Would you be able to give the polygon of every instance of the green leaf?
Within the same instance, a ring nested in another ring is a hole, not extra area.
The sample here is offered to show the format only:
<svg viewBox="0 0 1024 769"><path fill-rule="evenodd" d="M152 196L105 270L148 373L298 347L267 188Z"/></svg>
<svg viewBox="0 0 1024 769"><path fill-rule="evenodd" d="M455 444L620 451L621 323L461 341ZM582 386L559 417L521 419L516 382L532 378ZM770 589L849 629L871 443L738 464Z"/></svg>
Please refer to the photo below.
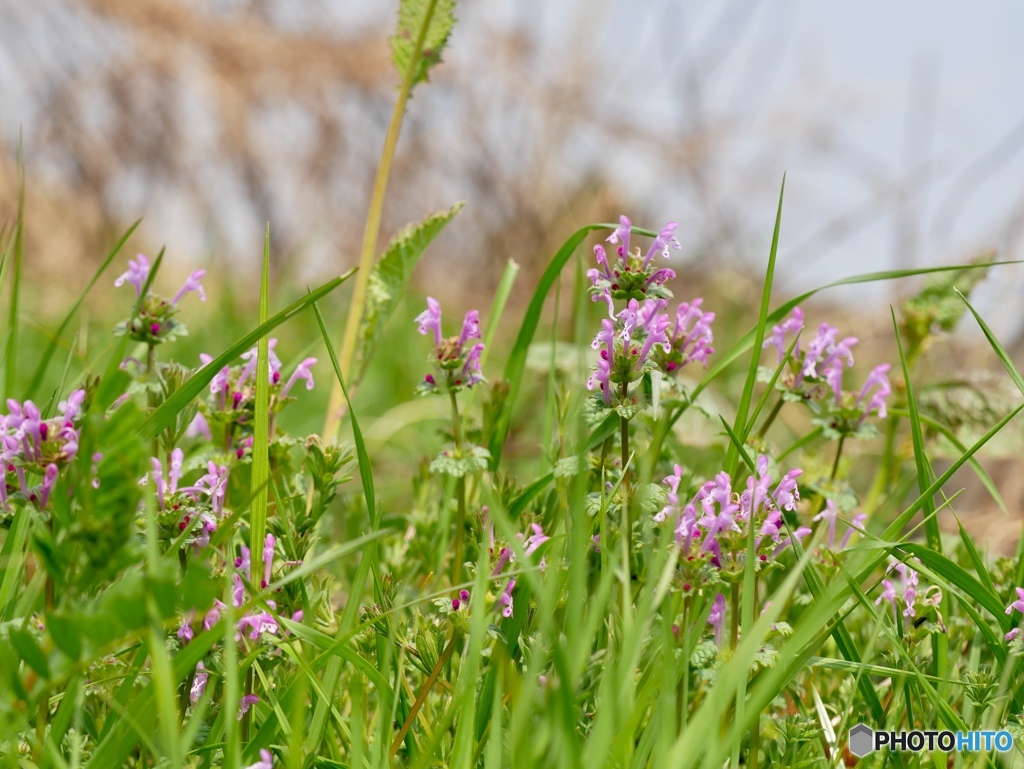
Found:
<svg viewBox="0 0 1024 769"><path fill-rule="evenodd" d="M465 445L461 451L453 449L446 450L436 457L430 464L430 471L438 473L461 477L482 471L487 469L487 460L489 455L486 449L477 446Z"/></svg>
<svg viewBox="0 0 1024 769"><path fill-rule="evenodd" d="M369 277L367 289L367 300L360 329L359 342L357 353L358 371L363 375L403 294L406 285L421 256L433 240L463 207L464 203L458 202L450 209L433 213L420 222L406 226L393 237L380 261Z"/></svg>
<svg viewBox="0 0 1024 769"><path fill-rule="evenodd" d="M317 300L335 290L353 274L354 269L319 287L246 334L191 377L147 418L140 430L145 440L151 440L172 422L176 415L201 393L223 367L229 364L240 355L250 349L252 345L275 328L294 316Z"/></svg>
<svg viewBox="0 0 1024 769"><path fill-rule="evenodd" d="M9 640L22 660L45 679L49 679L51 675L47 659L37 640L29 631L18 628L10 629Z"/></svg>
<svg viewBox="0 0 1024 769"><path fill-rule="evenodd" d="M410 88L428 79L430 69L440 62L442 53L455 22L454 10L455 6L454 0L401 0L395 34L391 37L392 61L398 72L403 78L408 79Z"/></svg>

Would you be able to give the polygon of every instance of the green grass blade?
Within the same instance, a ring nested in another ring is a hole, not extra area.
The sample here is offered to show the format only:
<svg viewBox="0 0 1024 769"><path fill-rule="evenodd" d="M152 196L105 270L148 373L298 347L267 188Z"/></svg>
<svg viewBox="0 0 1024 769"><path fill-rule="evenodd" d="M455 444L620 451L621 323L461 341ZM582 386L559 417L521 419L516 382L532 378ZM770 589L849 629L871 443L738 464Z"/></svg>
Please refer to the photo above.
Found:
<svg viewBox="0 0 1024 769"><path fill-rule="evenodd" d="M146 439L150 440L171 423L178 413L200 394L221 369L247 350L262 337L309 306L317 300L333 291L352 275L354 271L349 272L322 285L243 336L226 350L197 372L189 379L148 417L141 427L142 433Z"/></svg>
<svg viewBox="0 0 1024 769"><path fill-rule="evenodd" d="M488 354L492 347L500 321L520 268L519 264L509 258L492 302L484 335L484 341L485 347L481 355L481 368L486 361Z"/></svg>
<svg viewBox="0 0 1024 769"><path fill-rule="evenodd" d="M783 176L780 192L769 257L765 275L757 325L754 330L753 348L747 374L738 406L733 429L736 435L747 435L747 420L758 368L768 318L781 223L781 219L785 185L785 176ZM735 473L738 463L738 450L736 444L730 444L725 461L725 471L731 475Z"/></svg>
<svg viewBox="0 0 1024 769"><path fill-rule="evenodd" d="M57 329L44 351L27 388L27 396L33 396L41 384L50 361L66 329L76 315L82 304L97 282L117 256L123 246L139 225L142 220L138 219L126 231L108 254L75 302Z"/></svg>
<svg viewBox="0 0 1024 769"><path fill-rule="evenodd" d="M19 310L24 242L25 179L23 149L19 134L17 157L19 184L17 218L15 227L13 249L13 266L10 286L7 337L4 352L4 389L5 397L14 398L17 370L19 323Z"/></svg>
<svg viewBox="0 0 1024 769"><path fill-rule="evenodd" d="M252 580L254 584L258 584L259 577L263 572L263 548L266 529L269 494L269 343L267 335L262 335L257 344L257 362L255 380L255 404L251 478L250 530L250 557ZM261 279L259 310L259 327L266 325L269 314L269 298L270 228L268 223L266 230Z"/></svg>
<svg viewBox="0 0 1024 769"><path fill-rule="evenodd" d="M332 345L321 313L317 304L313 301L313 310L327 349L339 385L348 408L349 417L351 421L359 471L371 526L371 534L376 531L379 525L371 462L359 424L351 403L339 362ZM378 549L375 540L367 550L359 565L339 627L339 635L343 635L354 625L368 574L372 574L376 596L379 602L380 591L377 571ZM341 670L341 658L333 658L328 664L322 684L327 698L318 700L307 736L306 747L309 752L317 752L324 736L331 703Z"/></svg>

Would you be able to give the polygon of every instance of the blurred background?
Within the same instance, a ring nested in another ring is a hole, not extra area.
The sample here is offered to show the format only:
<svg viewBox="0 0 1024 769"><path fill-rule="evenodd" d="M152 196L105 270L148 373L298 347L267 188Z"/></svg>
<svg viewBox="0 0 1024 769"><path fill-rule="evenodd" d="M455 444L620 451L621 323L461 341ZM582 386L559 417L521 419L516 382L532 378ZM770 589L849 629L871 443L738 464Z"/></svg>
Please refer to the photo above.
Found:
<svg viewBox="0 0 1024 769"><path fill-rule="evenodd" d="M1022 259L1024 199L1023 5L995 0L816 4L796 0L703 2L620 0L497 0L459 5L457 27L432 83L416 90L402 135L385 211L382 241L407 222L463 199L467 207L425 254L414 284L458 308L486 306L508 258L523 266L503 330L512 335L536 276L561 242L580 225L626 214L649 228L675 218L684 249L675 290L681 300L704 292L707 306L732 319L717 332L726 344L739 337L759 290L783 172L787 181L776 290L779 298L863 271L962 263L990 251L1000 260ZM265 221L271 223L276 288L281 301L357 263L370 189L397 83L386 46L397 3L341 0L0 0L0 224L13 220L17 204L16 145L23 139L27 186L25 316L44 335L128 224L144 217L124 256L167 246L167 274L180 277L199 265L208 269L219 301L198 311L199 325L251 320ZM828 320L864 339L870 356L892 355L889 307L921 288L916 281L850 286L825 293L810 321ZM975 291L976 305L1016 359L1024 354L1020 304L1024 267L1001 267ZM972 320L930 362L932 374L995 381L998 365ZM379 413L420 374L397 369L385 390L366 394L368 412ZM1015 480L1019 445L1012 442L991 460L1007 484ZM1005 498L1020 514L1024 481ZM1019 397L993 383L988 398ZM407 324L418 298L393 325ZM984 494L963 506L985 507ZM343 306L329 308L340 325ZM188 356L203 345L185 342Z"/></svg>

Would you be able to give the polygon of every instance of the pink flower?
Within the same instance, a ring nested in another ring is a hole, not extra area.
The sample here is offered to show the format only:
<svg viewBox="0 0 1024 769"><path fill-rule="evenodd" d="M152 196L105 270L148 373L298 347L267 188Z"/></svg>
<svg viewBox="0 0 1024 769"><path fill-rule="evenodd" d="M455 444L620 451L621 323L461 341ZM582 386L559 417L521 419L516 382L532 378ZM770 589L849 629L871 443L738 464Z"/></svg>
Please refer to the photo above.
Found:
<svg viewBox="0 0 1024 769"><path fill-rule="evenodd" d="M724 628L726 613L726 601L724 595L718 593L714 600L711 611L708 617L708 622L714 629L714 636L716 645L721 646L723 641Z"/></svg>
<svg viewBox="0 0 1024 769"><path fill-rule="evenodd" d="M130 283L136 290L137 298L141 296L141 291L148 278L150 270L150 264L148 259L144 254L138 253L135 260L129 260L129 265L128 270L116 279L114 283L114 287L120 287L126 282Z"/></svg>
<svg viewBox="0 0 1024 769"><path fill-rule="evenodd" d="M1007 608L1005 614L1010 615L1015 610L1024 614L1024 588L1020 587L1015 588L1017 596L1017 600L1013 601Z"/></svg>
<svg viewBox="0 0 1024 769"><path fill-rule="evenodd" d="M188 277L183 285L175 295L170 304L175 305L187 294L191 292L198 292L201 301L206 302L206 296L201 281L206 274L206 270L196 270Z"/></svg>

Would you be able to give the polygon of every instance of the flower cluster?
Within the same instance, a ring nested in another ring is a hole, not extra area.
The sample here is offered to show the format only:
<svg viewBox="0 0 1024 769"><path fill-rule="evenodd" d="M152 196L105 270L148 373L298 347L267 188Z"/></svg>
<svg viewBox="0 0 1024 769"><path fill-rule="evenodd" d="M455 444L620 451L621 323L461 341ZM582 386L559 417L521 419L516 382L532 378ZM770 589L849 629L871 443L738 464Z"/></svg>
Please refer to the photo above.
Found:
<svg viewBox="0 0 1024 769"><path fill-rule="evenodd" d="M901 586L899 591L890 579L882 579L883 592L875 601L876 606L885 601L891 603L895 615L900 612L899 606L902 601L903 608L902 616L908 619L913 619L918 616L918 609L935 612L940 628L945 629L938 611L942 597L941 588L933 585L924 590L919 590L919 573L905 563L897 563L892 569L900 576ZM914 620L915 626L924 620Z"/></svg>
<svg viewBox="0 0 1024 769"><path fill-rule="evenodd" d="M748 478L745 490L738 493L733 490L731 477L724 471L701 486L689 503L682 504L678 493L684 469L678 464L664 482L670 488L666 506L653 517L656 523L669 521L673 524L677 542L684 556L692 567L708 562L722 572L737 573L742 571L747 552L747 532L750 525L755 528L755 555L761 564L773 560L796 539L800 541L812 532L808 527L799 527L784 537L784 513L795 511L799 496L797 481L802 472L798 467L785 474L773 490L767 456L758 456L755 475Z"/></svg>
<svg viewBox="0 0 1024 769"><path fill-rule="evenodd" d="M151 472L142 478L141 483L147 484L151 478L155 487L157 505L159 510L158 521L162 536L171 541L182 532L190 529L190 535L184 544L193 546L197 552L209 544L210 536L217 529L217 523L223 515L224 505L228 482L228 467L211 461L207 464L207 472L192 485L178 488L183 473L184 453L180 448L175 448L171 454L166 474L160 460L155 457L151 458Z"/></svg>
<svg viewBox="0 0 1024 769"><path fill-rule="evenodd" d="M212 441L211 423L219 424L229 432L225 445L232 445L230 431L237 425L252 423L250 415L255 405L257 346L240 355L242 363L234 366L224 366L211 380L208 399L203 403L190 428L190 433ZM294 386L300 381L304 381L306 390L312 390L314 386L312 368L317 362L317 358L309 357L303 359L285 380L282 374L283 365L276 353L277 339L272 337L268 342L268 361L270 392L270 411L273 416L295 397L290 395ZM245 448L251 446L251 439L243 439L235 449L240 459ZM202 352L199 359L203 365L208 365L214 358Z"/></svg>
<svg viewBox="0 0 1024 769"><path fill-rule="evenodd" d="M0 484L0 513L7 512L16 497L33 505L40 511L46 510L59 471L77 456L80 430L76 425L82 413L85 396L85 390L76 390L58 405L62 415L49 419L43 419L39 408L30 400L21 403L12 399L7 400L8 413L0 416L0 462L4 478ZM34 481L34 476L42 476L37 486Z"/></svg>
<svg viewBox="0 0 1024 769"><path fill-rule="evenodd" d="M678 250L682 247L674 235L678 223L669 221L662 229L651 245L646 254L642 256L640 248L630 252L630 242L632 226L628 217L621 216L619 225L606 240L616 247L617 259L610 263L604 247L600 244L593 247L598 267L590 269L586 273L592 284L590 289L593 301L603 301L607 303L610 317L615 317L614 300L643 300L649 298L666 298L672 295L664 286L665 282L675 277L675 272L669 268L659 267L654 262L654 257L659 254L666 259L670 257L670 249Z"/></svg>
<svg viewBox="0 0 1024 769"><path fill-rule="evenodd" d="M674 374L691 362L698 361L705 365L712 351L714 313L702 311L700 298L678 304L673 318L666 310L671 293L663 284L676 275L670 268L656 268L654 257L659 254L668 259L671 248L680 248L673 234L677 224L671 222L663 228L644 257L638 248L633 254L629 250L631 227L629 219L623 215L620 225L607 240L618 245L618 262L610 264L603 245L594 246L599 268L589 270L592 299L606 302L610 310L591 346L600 352L596 367L586 385L591 390L600 389L605 406L627 409L627 419L637 404L636 397L628 395L629 385L655 369ZM625 300L626 307L616 314L614 300Z"/></svg>
<svg viewBox="0 0 1024 769"><path fill-rule="evenodd" d="M274 636L280 633L280 626L275 615L257 608L241 616L235 623L235 639L244 651L251 650L265 632ZM232 576L232 605L236 608L242 608L248 600L244 582L250 581L251 560L249 548L241 546L241 555L234 560L235 572ZM276 540L272 534L266 534L262 555L264 572L259 587L264 590L271 582L276 552ZM193 706L204 693L209 674L201 661L196 668L195 682L190 692L190 698ZM193 639L196 631L194 614L190 613L183 618L178 628L177 637L181 643L186 644ZM219 622L226 605L218 599L203 618L201 625L203 631L208 631ZM241 718L251 705L259 701L258 696L249 694L242 698L237 716ZM302 622L303 612L299 610L290 615L293 622ZM274 600L266 600L266 606L277 612L277 606Z"/></svg>
<svg viewBox="0 0 1024 769"><path fill-rule="evenodd" d="M138 306L138 315L116 327L119 334L128 333L133 340L153 346L187 334L186 326L175 319L179 303L188 293L197 292L201 301L205 301L206 297L201 281L206 274L206 270L197 270L191 273L177 293L170 300L148 291L144 297L142 293L150 277L151 266L147 257L141 253L133 260L129 260L129 269L114 281L115 288L128 283L135 289Z"/></svg>
<svg viewBox="0 0 1024 769"><path fill-rule="evenodd" d="M805 347L800 335L804 328L804 316L799 307L795 307L787 319L772 328L772 332L765 340L763 346L777 348L779 365L785 360L787 350L793 346L787 370L778 382L782 390L793 399L816 405L821 417L815 422L842 434L855 433L869 416L887 417L886 402L892 390L887 375L891 364L881 363L871 371L859 391L843 391L843 372L854 365L852 349L859 341L854 337L840 338L837 328L826 323L820 324L816 334ZM830 391L832 398L822 397Z"/></svg>
<svg viewBox="0 0 1024 769"><path fill-rule="evenodd" d="M427 297L427 309L415 319L420 335L433 335L434 351L431 358L438 376L428 373L416 390L422 394L447 390L451 391L471 387L483 381L480 360L485 345L480 341L467 348L467 344L472 340L481 338L478 313L475 309L467 312L459 335L445 338L442 331L440 306L436 299Z"/></svg>
<svg viewBox="0 0 1024 769"><path fill-rule="evenodd" d="M496 561L490 576L494 578L499 577L509 564L516 559L512 548L495 542L493 523L488 519L488 509L484 507L484 526L486 531L490 556ZM524 551L524 555L528 558L538 551L550 539L539 524L533 523L530 527L530 534L517 533L516 537ZM512 616L514 609L514 604L512 595L516 582L515 578L511 578L507 583L497 603L501 608L502 615L507 618ZM543 556L538 565L543 572L547 565Z"/></svg>

